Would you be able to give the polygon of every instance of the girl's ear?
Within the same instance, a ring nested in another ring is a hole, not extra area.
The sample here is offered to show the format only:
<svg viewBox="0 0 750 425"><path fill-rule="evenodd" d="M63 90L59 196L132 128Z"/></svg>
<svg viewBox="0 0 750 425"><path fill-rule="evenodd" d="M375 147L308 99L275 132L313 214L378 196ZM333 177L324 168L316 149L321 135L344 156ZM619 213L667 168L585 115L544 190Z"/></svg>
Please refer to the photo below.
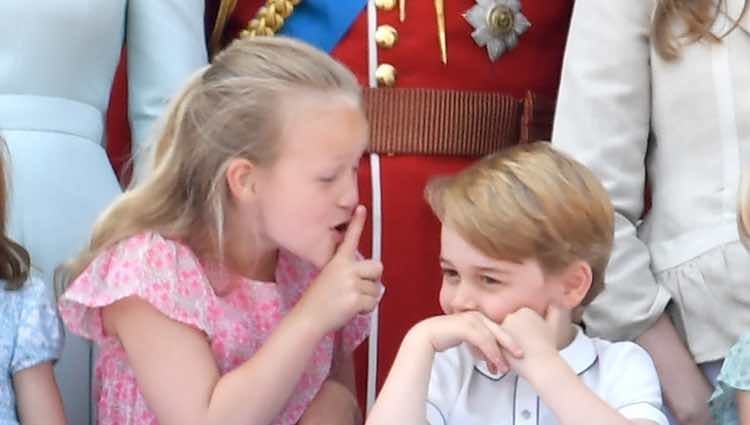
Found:
<svg viewBox="0 0 750 425"><path fill-rule="evenodd" d="M255 176L257 168L253 162L243 158L235 158L230 161L225 174L227 184L231 197L238 201L242 201L249 200L255 193Z"/></svg>
<svg viewBox="0 0 750 425"><path fill-rule="evenodd" d="M592 271L590 265L584 261L580 260L571 264L565 269L560 277L562 286L562 296L560 301L562 305L569 310L573 310L578 307L585 298L591 288L592 280Z"/></svg>

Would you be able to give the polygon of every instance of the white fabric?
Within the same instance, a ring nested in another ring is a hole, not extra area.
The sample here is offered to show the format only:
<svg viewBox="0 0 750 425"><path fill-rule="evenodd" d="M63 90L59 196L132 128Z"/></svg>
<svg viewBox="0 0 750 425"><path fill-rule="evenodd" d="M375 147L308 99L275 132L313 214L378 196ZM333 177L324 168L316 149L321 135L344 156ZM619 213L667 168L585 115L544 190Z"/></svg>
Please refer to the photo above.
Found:
<svg viewBox="0 0 750 425"><path fill-rule="evenodd" d="M728 35L720 44L704 42L684 46L680 59L668 63L657 54L649 36L656 0L634 2L627 0L580 0L575 3L560 86L552 143L590 167L608 189L616 210L615 246L606 277L606 289L585 312L584 319L590 334L613 340L634 339L651 326L673 297L678 311L683 309L681 296L671 290L677 283L655 279L655 274L679 268L711 251L737 243L736 220L737 196L742 166L750 161L750 94L750 16L743 17L742 27ZM677 325L689 335L702 333L700 344L688 337L692 352L698 363L718 359L750 324L750 303L733 303L715 317L711 302L701 316L675 314ZM706 285L717 299L732 297L719 272ZM642 222L638 221L644 211L644 183L647 174L652 190L652 208ZM743 0L727 0L727 15L738 17ZM730 26L730 22L722 13L712 31L722 35ZM743 280L750 283L750 257L742 253L744 263ZM723 333L714 325L720 320L729 330Z"/></svg>
<svg viewBox="0 0 750 425"><path fill-rule="evenodd" d="M558 423L553 414L526 380L511 371L505 374L491 374L483 362L476 361L465 344L435 355L428 393L427 420L432 425L465 425L482 424L505 425L554 425ZM667 425L667 420L662 411L661 390L654 366L648 354L637 345L629 342L611 343L600 339L587 337L579 328L576 337L572 343L559 352L561 356L588 387L607 403L628 418L650 420L660 425Z"/></svg>

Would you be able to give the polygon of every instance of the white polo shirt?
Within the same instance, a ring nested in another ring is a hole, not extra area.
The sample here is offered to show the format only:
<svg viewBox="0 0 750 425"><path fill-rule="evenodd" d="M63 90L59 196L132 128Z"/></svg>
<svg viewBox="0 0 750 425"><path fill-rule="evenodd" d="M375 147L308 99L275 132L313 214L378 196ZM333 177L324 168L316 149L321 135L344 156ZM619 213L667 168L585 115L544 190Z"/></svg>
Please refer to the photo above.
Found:
<svg viewBox="0 0 750 425"><path fill-rule="evenodd" d="M435 355L428 392L427 419L431 425L557 425L558 421L526 380L512 371L505 374L491 374L487 369L485 363L474 358L466 345L464 344ZM662 411L661 390L655 368L650 357L644 349L631 342L614 343L586 336L581 329L577 327L577 335L571 344L559 352L561 356L591 390L628 419L646 419L661 425L669 425Z"/></svg>

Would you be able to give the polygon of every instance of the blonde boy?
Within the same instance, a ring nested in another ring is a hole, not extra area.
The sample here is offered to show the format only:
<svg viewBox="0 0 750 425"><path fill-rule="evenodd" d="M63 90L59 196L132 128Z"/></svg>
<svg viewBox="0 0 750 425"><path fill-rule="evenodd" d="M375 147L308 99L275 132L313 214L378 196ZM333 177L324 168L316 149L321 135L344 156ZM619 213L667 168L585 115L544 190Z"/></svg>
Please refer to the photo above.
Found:
<svg viewBox="0 0 750 425"><path fill-rule="evenodd" d="M408 332L367 424L415 424L427 422L432 425L475 424L583 425L668 424L661 410L660 386L652 361L644 350L630 342L613 343L588 337L572 320L575 311L590 302L600 291L613 240L613 210L605 189L585 167L544 143L513 147L487 157L455 176L433 180L426 189L427 200L442 223L440 263L444 274L439 300L445 315L423 320Z"/></svg>

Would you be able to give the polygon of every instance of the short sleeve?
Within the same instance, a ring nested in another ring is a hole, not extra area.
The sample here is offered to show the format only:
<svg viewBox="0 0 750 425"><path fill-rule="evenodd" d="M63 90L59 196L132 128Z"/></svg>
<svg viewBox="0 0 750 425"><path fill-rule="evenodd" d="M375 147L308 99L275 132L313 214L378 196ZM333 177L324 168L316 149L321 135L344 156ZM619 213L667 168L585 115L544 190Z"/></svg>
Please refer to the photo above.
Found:
<svg viewBox="0 0 750 425"><path fill-rule="evenodd" d="M42 363L55 361L59 358L63 344L63 333L57 310L53 300L51 287L39 279L31 278L19 291L23 291L19 299L21 303L15 347L11 358L10 371L14 374L20 371Z"/></svg>
<svg viewBox="0 0 750 425"><path fill-rule="evenodd" d="M72 283L62 296L59 303L61 316L66 326L73 332L91 340L99 341L105 338L101 317L101 308L127 297L136 296L146 301L167 317L194 327L212 337L212 329L207 318L207 313L214 300L213 292L198 260L187 246L151 233L145 233L128 238L101 253Z"/></svg>
<svg viewBox="0 0 750 425"><path fill-rule="evenodd" d="M608 403L628 419L633 420L638 419L649 420L661 425L669 425L665 415L662 410L661 388L656 370L651 358L643 348L631 342L618 342L610 345L605 353L600 355L600 369L603 374L604 397Z"/></svg>
<svg viewBox="0 0 750 425"><path fill-rule="evenodd" d="M435 354L429 382L426 407L426 420L431 425L447 425L450 420L450 414L457 401L461 383L463 379L462 373L466 370L472 370L473 365L467 363L460 352L462 346L458 346L445 351Z"/></svg>
<svg viewBox="0 0 750 425"><path fill-rule="evenodd" d="M737 416L736 395L736 390L746 391L750 391L750 333L745 333L729 351L724 361L721 371L718 376L715 390L709 402L710 408L715 420L720 424L731 423L732 420L736 421Z"/></svg>

